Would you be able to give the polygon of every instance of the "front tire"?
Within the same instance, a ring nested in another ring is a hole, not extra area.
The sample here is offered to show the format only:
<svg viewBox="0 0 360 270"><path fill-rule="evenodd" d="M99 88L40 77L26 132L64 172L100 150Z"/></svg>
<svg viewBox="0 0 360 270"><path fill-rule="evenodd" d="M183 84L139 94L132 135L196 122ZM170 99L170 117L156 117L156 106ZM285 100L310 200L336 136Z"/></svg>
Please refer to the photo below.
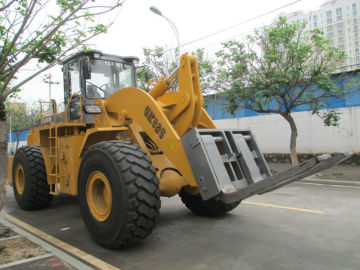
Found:
<svg viewBox="0 0 360 270"><path fill-rule="evenodd" d="M81 212L83 219L85 225L93 239L98 243L106 247L115 248L127 247L136 244L148 236L154 229L159 216L160 200L159 182L154 168L145 151L138 146L130 142L122 141L107 141L95 144L86 152L80 167L78 186L78 191L81 208Z"/></svg>
<svg viewBox="0 0 360 270"><path fill-rule="evenodd" d="M21 209L28 210L34 210L46 208L51 203L52 197L50 193L50 187L47 182L46 170L43 158L39 146L26 146L18 149L14 157L12 172L12 182L15 198Z"/></svg>
<svg viewBox="0 0 360 270"><path fill-rule="evenodd" d="M188 193L182 189L179 194L180 197L185 206L195 214L200 216L217 217L222 216L236 208L240 203L242 201L234 202L236 203L227 204L219 200L215 200L214 198L204 201L201 197L200 194L194 195Z"/></svg>

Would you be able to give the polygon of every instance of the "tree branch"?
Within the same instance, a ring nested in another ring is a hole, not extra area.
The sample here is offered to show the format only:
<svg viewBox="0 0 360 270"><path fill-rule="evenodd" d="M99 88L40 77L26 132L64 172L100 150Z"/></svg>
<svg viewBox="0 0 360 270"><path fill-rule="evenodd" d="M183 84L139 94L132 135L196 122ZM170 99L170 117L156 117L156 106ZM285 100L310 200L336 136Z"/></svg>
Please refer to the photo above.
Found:
<svg viewBox="0 0 360 270"><path fill-rule="evenodd" d="M14 0L10 1L7 5L6 3L3 7L0 7L0 12L1 12L10 7L16 0Z"/></svg>

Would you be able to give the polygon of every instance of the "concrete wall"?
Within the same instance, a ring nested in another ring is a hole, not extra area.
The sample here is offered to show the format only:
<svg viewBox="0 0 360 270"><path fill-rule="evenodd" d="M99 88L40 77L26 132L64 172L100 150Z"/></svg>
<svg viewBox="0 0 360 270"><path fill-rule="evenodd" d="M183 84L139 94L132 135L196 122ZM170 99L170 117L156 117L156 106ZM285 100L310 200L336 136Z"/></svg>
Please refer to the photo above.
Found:
<svg viewBox="0 0 360 270"><path fill-rule="evenodd" d="M11 154L15 153L16 147L16 141L11 143L9 141L8 146L8 153ZM23 146L26 146L27 145L27 141L19 141L18 149L19 148Z"/></svg>
<svg viewBox="0 0 360 270"><path fill-rule="evenodd" d="M360 106L356 107L350 107L338 109L341 114L340 127L325 127L322 120L319 116L313 115L308 111L292 113L298 129L297 149L298 153L312 153L310 154L330 152L328 153L343 152L349 150L360 152ZM262 115L261 116L216 120L215 121L219 128L251 128L255 135L260 148L263 153L288 153L290 141L290 126L280 115Z"/></svg>

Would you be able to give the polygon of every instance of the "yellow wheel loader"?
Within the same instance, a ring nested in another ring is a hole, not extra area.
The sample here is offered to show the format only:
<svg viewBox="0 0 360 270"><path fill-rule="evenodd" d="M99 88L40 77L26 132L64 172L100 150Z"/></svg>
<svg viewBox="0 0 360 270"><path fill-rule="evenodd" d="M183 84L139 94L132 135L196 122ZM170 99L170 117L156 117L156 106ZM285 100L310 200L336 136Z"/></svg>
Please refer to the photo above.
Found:
<svg viewBox="0 0 360 270"><path fill-rule="evenodd" d="M241 200L253 195L265 193L329 167L349 157L351 153L340 154L334 157L327 155L319 156L287 171L272 176L250 129L218 129L203 107L203 99L200 86L197 58L186 54L181 56L179 67L167 78L161 78L149 92L136 88L135 63L138 58L109 55L96 50L74 54L63 61L65 111L58 113L54 101L51 114L43 113L40 119L35 122L27 139L27 146L21 147L14 156L9 157L8 170L8 181L13 188L18 205L25 210L41 209L49 205L53 196L62 193L79 196L81 212L84 224L95 241L104 246L112 248L126 247L135 244L148 236L154 229L159 216L160 196L170 197L178 194L185 205L195 214L210 216L223 215L238 206ZM178 91L169 91L175 78L178 83Z"/></svg>

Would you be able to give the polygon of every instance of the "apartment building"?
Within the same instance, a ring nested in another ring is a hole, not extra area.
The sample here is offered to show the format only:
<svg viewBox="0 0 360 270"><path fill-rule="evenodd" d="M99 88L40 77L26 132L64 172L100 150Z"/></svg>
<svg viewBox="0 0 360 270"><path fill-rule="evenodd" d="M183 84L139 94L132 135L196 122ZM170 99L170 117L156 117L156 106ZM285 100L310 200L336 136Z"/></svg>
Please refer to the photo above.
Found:
<svg viewBox="0 0 360 270"><path fill-rule="evenodd" d="M347 55L347 60L342 63L339 67L340 71L348 71L360 69L360 0L327 0L318 9L307 12L299 11L288 14L279 14L282 16L286 16L289 22L305 22L307 25L307 30L311 30L317 28L323 31L326 38L330 40L330 45L336 47Z"/></svg>

